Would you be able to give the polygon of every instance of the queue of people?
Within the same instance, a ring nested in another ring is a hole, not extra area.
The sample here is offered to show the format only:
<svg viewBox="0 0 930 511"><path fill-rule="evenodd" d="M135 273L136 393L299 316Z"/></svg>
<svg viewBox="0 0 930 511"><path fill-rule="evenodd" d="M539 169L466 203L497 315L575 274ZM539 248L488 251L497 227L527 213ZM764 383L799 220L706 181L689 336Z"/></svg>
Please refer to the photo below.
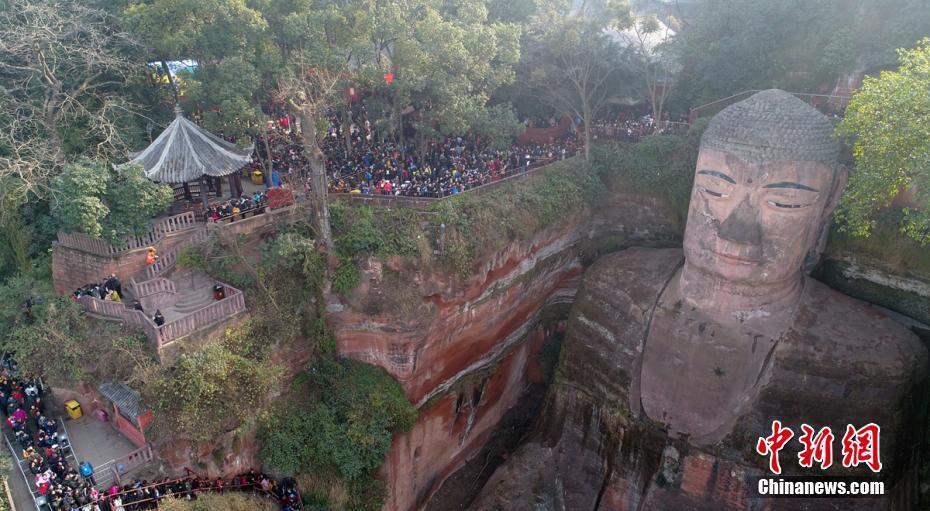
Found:
<svg viewBox="0 0 930 511"><path fill-rule="evenodd" d="M28 376L21 378L14 376L16 369L10 358L4 355L2 371L0 375L0 407L6 417L5 424L10 430L28 469L27 477L31 477L36 489L53 511L99 511L100 494L93 486L93 478L80 473L78 467L74 467L68 459L65 439L59 436L57 421L45 415L42 386L37 380Z"/></svg>
<svg viewBox="0 0 930 511"><path fill-rule="evenodd" d="M264 474L252 471L227 479L219 478L213 479L201 478L196 476L177 479L164 479L156 481L137 480L122 487L111 486L100 499L103 511L139 511L157 509L160 501L170 498L177 498L190 501L197 500L199 495L210 492L220 493L236 491L249 493L275 499L279 504L282 511L299 511L303 508L296 482L293 478L285 478L279 481Z"/></svg>
<svg viewBox="0 0 930 511"><path fill-rule="evenodd" d="M411 145L401 145L393 142L375 143L368 121L361 126L354 123L348 127L341 126L338 117L332 116L330 132L323 142L326 170L330 177L330 192L364 195L386 195L420 197L447 197L496 181L507 175L526 170L533 164L551 161L573 155L577 149L576 137L571 136L546 144L514 145L507 149L493 148L476 136L448 137L438 142L430 142L422 151ZM349 136L345 137L345 129L349 129Z"/></svg>

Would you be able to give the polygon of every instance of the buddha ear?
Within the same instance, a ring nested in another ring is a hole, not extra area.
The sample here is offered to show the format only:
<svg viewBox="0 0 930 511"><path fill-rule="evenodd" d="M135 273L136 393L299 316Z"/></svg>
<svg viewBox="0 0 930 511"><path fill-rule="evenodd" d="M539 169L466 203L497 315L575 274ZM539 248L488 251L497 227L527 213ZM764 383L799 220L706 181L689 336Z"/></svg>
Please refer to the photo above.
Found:
<svg viewBox="0 0 930 511"><path fill-rule="evenodd" d="M824 221L831 216L836 208L848 182L849 171L844 165L838 165L833 180L833 186L824 208L823 215L822 214Z"/></svg>
<svg viewBox="0 0 930 511"><path fill-rule="evenodd" d="M826 246L830 228L832 224L832 215L845 189L848 179L848 169L844 166L840 165L836 169L834 176L832 189L825 205L821 218L820 227L816 237L802 264L802 270L808 274L815 269Z"/></svg>

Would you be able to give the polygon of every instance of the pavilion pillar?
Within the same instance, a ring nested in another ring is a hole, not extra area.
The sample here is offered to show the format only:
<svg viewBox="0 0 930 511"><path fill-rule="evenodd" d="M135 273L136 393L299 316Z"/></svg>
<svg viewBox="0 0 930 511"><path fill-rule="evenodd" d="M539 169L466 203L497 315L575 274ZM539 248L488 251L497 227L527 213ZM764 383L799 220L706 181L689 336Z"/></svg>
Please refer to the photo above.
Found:
<svg viewBox="0 0 930 511"><path fill-rule="evenodd" d="M188 182L184 182L183 185L183 191L185 199L189 202L193 201L192 200L192 196Z"/></svg>
<svg viewBox="0 0 930 511"><path fill-rule="evenodd" d="M209 209L208 195L205 176L202 175L199 179L200 183L201 195L202 202L205 212Z"/></svg>
<svg viewBox="0 0 930 511"><path fill-rule="evenodd" d="M232 198L237 198L241 196L243 192L241 181L241 177L239 173L229 174L228 178L230 190L230 194Z"/></svg>
<svg viewBox="0 0 930 511"><path fill-rule="evenodd" d="M218 199L223 197L222 190L222 179L219 177L213 177L212 179L215 184L216 194Z"/></svg>

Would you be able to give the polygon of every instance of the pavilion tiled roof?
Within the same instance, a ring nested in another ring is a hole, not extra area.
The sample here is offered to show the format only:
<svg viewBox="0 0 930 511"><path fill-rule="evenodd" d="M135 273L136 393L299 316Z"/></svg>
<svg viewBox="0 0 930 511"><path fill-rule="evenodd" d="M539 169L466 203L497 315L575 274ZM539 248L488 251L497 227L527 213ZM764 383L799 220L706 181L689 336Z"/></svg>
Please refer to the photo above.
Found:
<svg viewBox="0 0 930 511"><path fill-rule="evenodd" d="M121 383L102 383L98 389L101 395L115 404L125 416L130 418L135 425L139 426L138 418L146 413L148 409L142 405L139 393L126 385Z"/></svg>
<svg viewBox="0 0 930 511"><path fill-rule="evenodd" d="M144 150L136 155L125 165L138 164L142 166L146 177L154 181L171 184L175 184L196 181L203 176L219 177L229 175L239 170L251 161L251 150L244 150L210 133L186 118L178 111L175 120Z"/></svg>

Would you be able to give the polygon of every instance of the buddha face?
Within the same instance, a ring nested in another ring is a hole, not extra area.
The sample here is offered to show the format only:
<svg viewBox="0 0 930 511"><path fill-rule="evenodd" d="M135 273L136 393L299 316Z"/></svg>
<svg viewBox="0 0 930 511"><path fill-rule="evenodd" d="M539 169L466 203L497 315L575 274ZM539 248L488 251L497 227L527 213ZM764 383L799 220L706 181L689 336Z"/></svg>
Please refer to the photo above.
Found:
<svg viewBox="0 0 930 511"><path fill-rule="evenodd" d="M699 153L683 246L687 264L730 281L753 285L773 283L800 275L804 258L817 242L822 227L830 213L842 187L837 185L836 171L826 164L813 162L781 161L758 164L747 163L731 154L705 148Z"/></svg>

